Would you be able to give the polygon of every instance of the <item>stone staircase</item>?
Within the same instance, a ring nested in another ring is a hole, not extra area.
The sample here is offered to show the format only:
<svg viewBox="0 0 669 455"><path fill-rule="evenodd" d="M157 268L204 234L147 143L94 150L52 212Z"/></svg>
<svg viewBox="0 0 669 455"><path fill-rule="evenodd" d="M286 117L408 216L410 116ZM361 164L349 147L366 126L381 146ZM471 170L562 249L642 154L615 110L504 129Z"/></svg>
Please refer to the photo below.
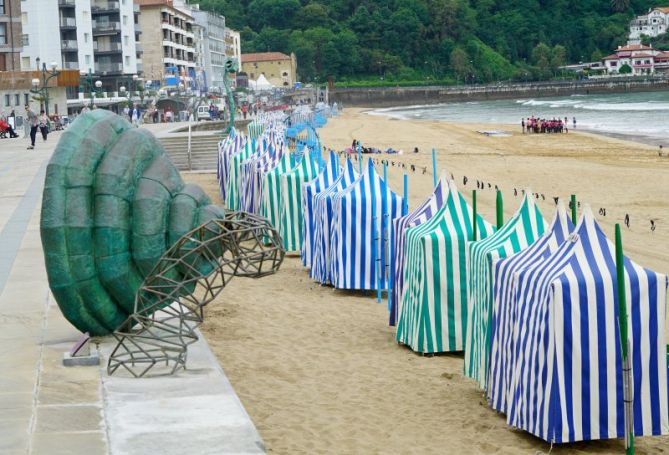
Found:
<svg viewBox="0 0 669 455"><path fill-rule="evenodd" d="M158 138L178 170L183 171L216 171L218 150L218 143L222 139L219 133L214 135L193 135L191 138L191 158L189 167L188 152L188 135L169 136Z"/></svg>

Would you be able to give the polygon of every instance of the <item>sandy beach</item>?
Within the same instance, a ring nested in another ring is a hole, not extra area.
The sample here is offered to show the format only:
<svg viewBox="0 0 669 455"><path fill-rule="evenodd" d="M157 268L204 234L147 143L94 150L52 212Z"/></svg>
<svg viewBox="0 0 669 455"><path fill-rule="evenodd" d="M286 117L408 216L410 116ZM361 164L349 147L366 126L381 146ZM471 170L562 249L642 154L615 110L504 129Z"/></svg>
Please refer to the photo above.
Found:
<svg viewBox="0 0 669 455"><path fill-rule="evenodd" d="M495 454L549 454L550 445L523 432L507 427L504 416L491 410L474 382L462 376L462 353L424 357L394 343L394 330L388 326L386 304L376 304L375 293L341 292L312 283L297 256L287 256L279 274L258 280L235 279L207 309L203 331L271 453L284 454L432 453ZM462 192L469 198L477 180L485 182L485 190L479 190L480 213L494 221L494 185L503 190L505 217L510 217L518 206L524 187L540 194L539 205L547 221L553 219L554 197L568 198L572 193L589 205L612 239L614 225L629 214L630 228L623 227L625 253L641 265L669 274L669 158L659 156L655 147L582 132L557 135L522 135L519 126L462 124L433 121L408 121L368 115L363 109L347 109L320 131L323 144L339 150L349 146L354 138L371 147L403 149L404 155L375 155L395 162L388 170L390 185L401 194L402 173L409 172L409 208L413 208L432 191L431 148L437 148L439 170L451 173ZM553 447L553 454L624 453L623 440L612 440ZM669 453L669 437L637 439L637 454ZM183 174L187 181L203 184L215 202L221 203L215 174ZM504 129L513 133L511 137L487 137L476 130ZM418 168L414 174L408 169L412 163ZM652 233L650 219L655 220L656 230ZM606 216L598 215L600 208L606 208ZM408 153L418 146L419 154Z"/></svg>

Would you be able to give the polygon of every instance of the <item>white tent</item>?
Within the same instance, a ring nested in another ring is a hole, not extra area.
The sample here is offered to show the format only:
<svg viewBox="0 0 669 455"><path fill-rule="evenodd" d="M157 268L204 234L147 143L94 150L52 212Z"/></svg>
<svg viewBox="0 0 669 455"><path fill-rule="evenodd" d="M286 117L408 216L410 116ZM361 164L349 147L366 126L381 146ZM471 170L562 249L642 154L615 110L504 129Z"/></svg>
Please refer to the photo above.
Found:
<svg viewBox="0 0 669 455"><path fill-rule="evenodd" d="M263 74L261 74L256 81L249 81L249 85L254 91L258 91L269 90L273 89L274 87L266 78Z"/></svg>

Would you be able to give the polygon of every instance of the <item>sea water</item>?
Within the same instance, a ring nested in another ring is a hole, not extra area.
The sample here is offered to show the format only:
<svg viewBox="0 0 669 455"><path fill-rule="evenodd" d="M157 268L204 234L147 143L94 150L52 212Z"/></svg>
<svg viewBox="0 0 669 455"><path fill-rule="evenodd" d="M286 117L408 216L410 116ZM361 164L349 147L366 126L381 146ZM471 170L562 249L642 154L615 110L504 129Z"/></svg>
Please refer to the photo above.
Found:
<svg viewBox="0 0 669 455"><path fill-rule="evenodd" d="M577 129L583 129L640 141L652 144L663 144L669 147L669 91L635 93L592 95L575 95L563 97L535 98L473 102L465 102L377 109L372 114L390 116L403 119L443 120L457 122L515 124L520 132L521 119L530 117L551 119L568 117L568 127L573 129L573 120L575 116Z"/></svg>

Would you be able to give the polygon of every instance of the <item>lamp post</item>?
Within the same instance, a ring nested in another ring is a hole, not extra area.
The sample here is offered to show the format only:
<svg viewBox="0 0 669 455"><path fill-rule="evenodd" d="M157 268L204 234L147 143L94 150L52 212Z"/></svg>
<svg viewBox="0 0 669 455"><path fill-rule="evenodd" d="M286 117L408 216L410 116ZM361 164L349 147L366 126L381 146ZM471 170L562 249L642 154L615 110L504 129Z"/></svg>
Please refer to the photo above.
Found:
<svg viewBox="0 0 669 455"><path fill-rule="evenodd" d="M41 69L41 80L37 78L32 79L32 86L31 93L38 94L43 102L47 118L49 115L49 89L48 85L50 80L59 75L61 73L57 69L57 62L52 62L49 69L47 69L47 65L43 61ZM39 65L40 59L36 58L38 69L40 69Z"/></svg>
<svg viewBox="0 0 669 455"><path fill-rule="evenodd" d="M101 97L101 93L102 93L101 89L102 85L102 81L98 80L94 83L95 89L92 93L92 101L93 107L95 104L95 98L97 97Z"/></svg>

